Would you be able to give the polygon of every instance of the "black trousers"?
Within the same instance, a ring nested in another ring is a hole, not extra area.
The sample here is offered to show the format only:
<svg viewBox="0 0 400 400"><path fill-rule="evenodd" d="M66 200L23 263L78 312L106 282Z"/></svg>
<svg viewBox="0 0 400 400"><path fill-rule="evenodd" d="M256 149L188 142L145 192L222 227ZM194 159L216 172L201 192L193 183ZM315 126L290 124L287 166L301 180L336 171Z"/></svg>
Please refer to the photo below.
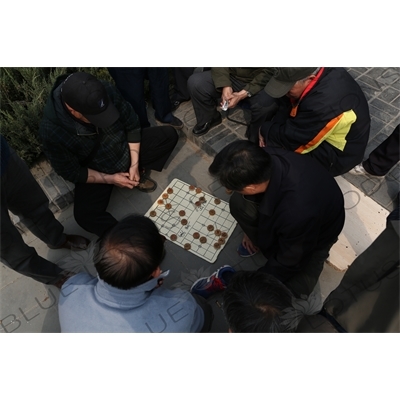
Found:
<svg viewBox="0 0 400 400"><path fill-rule="evenodd" d="M202 125L218 117L218 112L216 108L221 97L221 92L217 91L214 84L211 71L206 71L199 73L195 73L188 79L188 87L196 117L198 125ZM263 89L248 99L242 100L239 104L246 108L250 109L251 115L251 121L248 130L248 138L253 142L258 143L258 136L259 128L266 119L270 119L275 113L278 107L275 100L268 95ZM231 77L231 81L232 87L235 92L242 90L245 85L244 83Z"/></svg>
<svg viewBox="0 0 400 400"><path fill-rule="evenodd" d="M27 245L12 222L9 215L8 210L21 218L21 222L37 237L48 245L59 246L66 240L63 227L48 208L48 199L32 175L24 161L10 148L11 153L6 171L1 177L1 260L5 265L19 273L46 284L56 280L63 271L55 264L39 256L34 248Z"/></svg>
<svg viewBox="0 0 400 400"><path fill-rule="evenodd" d="M188 78L193 74L195 67L187 67L183 68L173 67L172 70L174 78L174 88L173 93L171 97L172 102L176 101L180 101L180 102L189 100L190 96L187 85Z"/></svg>
<svg viewBox="0 0 400 400"><path fill-rule="evenodd" d="M108 206L112 191L114 186L106 184L97 184L77 183L75 186L74 211L75 220L81 227L87 231L95 234L101 236L108 230L116 224L117 220L109 213L106 210ZM144 128L142 131L142 137L140 145L139 162L139 167L159 171L161 171L177 143L178 139L178 134L174 128L167 126Z"/></svg>
<svg viewBox="0 0 400 400"><path fill-rule="evenodd" d="M145 78L149 80L151 100L155 111L155 116L157 120L168 123L172 121L171 105L169 95L169 75L168 68L131 68L125 67L117 68L108 68L110 74L114 80L117 87L123 96L132 106L139 118L140 124L142 128L151 126L148 120L144 92L144 84Z"/></svg>
<svg viewBox="0 0 400 400"><path fill-rule="evenodd" d="M366 250L355 259L346 272L340 284L329 296L324 304L325 310L336 319L347 332L354 333L381 333L386 332L391 333L400 332L400 284L399 273L400 269L399 220L395 221L388 221L386 228Z"/></svg>
<svg viewBox="0 0 400 400"><path fill-rule="evenodd" d="M383 176L387 174L390 170L400 159L400 124L394 130L390 136L371 152L367 160L363 161L363 166L367 172L373 175L379 176Z"/></svg>

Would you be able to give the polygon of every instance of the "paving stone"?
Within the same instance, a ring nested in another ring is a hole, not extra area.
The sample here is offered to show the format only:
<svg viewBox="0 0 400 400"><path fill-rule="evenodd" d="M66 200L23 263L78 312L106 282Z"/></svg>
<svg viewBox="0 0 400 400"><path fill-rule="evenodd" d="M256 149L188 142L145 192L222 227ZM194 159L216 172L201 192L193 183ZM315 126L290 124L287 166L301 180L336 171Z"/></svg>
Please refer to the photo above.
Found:
<svg viewBox="0 0 400 400"><path fill-rule="evenodd" d="M393 105L398 108L399 106L399 104L395 101L400 95L400 91L392 87L389 87L387 88L379 94L379 98L388 103L394 102L393 103Z"/></svg>
<svg viewBox="0 0 400 400"><path fill-rule="evenodd" d="M50 304L50 298L48 295L48 291L46 286L29 278L20 275L20 278L9 284L1 288L0 315L0 329L3 329L5 332L12 331L19 329L20 323L17 321L23 321L24 317L23 314L36 307L40 304L43 308Z"/></svg>
<svg viewBox="0 0 400 400"><path fill-rule="evenodd" d="M385 70L382 74L382 75L377 78L378 81L383 83L385 86L390 85L399 80L400 80L400 69L398 68L385 68Z"/></svg>
<svg viewBox="0 0 400 400"><path fill-rule="evenodd" d="M58 197L59 197L60 193L57 187L54 186L53 182L48 175L45 176L39 179L39 183L41 187L46 194L50 201L52 201Z"/></svg>
<svg viewBox="0 0 400 400"><path fill-rule="evenodd" d="M236 135L229 132L228 132L227 136L226 136L221 140L218 142L213 146L215 151L218 153L220 151L230 143L231 143L237 140L237 136Z"/></svg>
<svg viewBox="0 0 400 400"><path fill-rule="evenodd" d="M374 137L374 143L378 143L378 145L385 141L388 137L390 135L385 133L389 131L387 129L384 133L383 129L381 132ZM376 145L375 149L377 147Z"/></svg>
<svg viewBox="0 0 400 400"><path fill-rule="evenodd" d="M392 134L394 130L394 126L391 124L386 125L383 129L382 129L380 133L386 136L387 137L388 137ZM393 122L395 121L394 119Z"/></svg>
<svg viewBox="0 0 400 400"><path fill-rule="evenodd" d="M392 117L391 119L399 114L400 110L400 109L396 107L385 102L378 98L374 98L370 103L370 108L371 106L371 105L375 107L379 110L383 111L388 114Z"/></svg>
<svg viewBox="0 0 400 400"><path fill-rule="evenodd" d="M376 89L371 88L370 86L365 84L361 82L358 82L368 102L374 98L378 95L379 95L380 91Z"/></svg>
<svg viewBox="0 0 400 400"><path fill-rule="evenodd" d="M361 82L378 92L380 92L384 89L385 85L375 79L370 77L371 76L363 75L362 75L357 78L356 77L356 81L360 83Z"/></svg>
<svg viewBox="0 0 400 400"><path fill-rule="evenodd" d="M369 106L370 110L370 114L374 116L374 118L378 119L386 123L390 123L393 119L395 117L394 115L390 115L390 113L383 111L382 111L374 106L375 105L371 104Z"/></svg>
<svg viewBox="0 0 400 400"><path fill-rule="evenodd" d="M388 175L394 180L397 180L399 183L400 185L400 164L398 163L389 171Z"/></svg>
<svg viewBox="0 0 400 400"><path fill-rule="evenodd" d="M358 76L365 73L370 70L371 70L371 68L363 67L351 67L350 70L352 72Z"/></svg>
<svg viewBox="0 0 400 400"><path fill-rule="evenodd" d="M400 90L400 79L396 81L392 83L391 82L391 87L395 89Z"/></svg>
<svg viewBox="0 0 400 400"><path fill-rule="evenodd" d="M370 133L369 137L369 141L373 140L386 125L386 123L380 119L376 118L375 116L371 114Z"/></svg>
<svg viewBox="0 0 400 400"><path fill-rule="evenodd" d="M210 136L206 139L206 143L210 146L212 147L214 144L221 140L228 135L231 131L224 126L220 127L225 129L222 130L220 129L219 128L219 132L214 132L212 136Z"/></svg>
<svg viewBox="0 0 400 400"><path fill-rule="evenodd" d="M377 190L369 196L379 204L381 204L387 209L393 205L393 200L396 196L399 191L399 182L391 179L384 179Z"/></svg>
<svg viewBox="0 0 400 400"><path fill-rule="evenodd" d="M400 108L400 96L398 96L398 97L394 99L391 103L391 105L392 103L395 107Z"/></svg>
<svg viewBox="0 0 400 400"><path fill-rule="evenodd" d="M371 68L368 72L368 76L372 78L372 79L376 79L382 76L387 70L387 68L377 67L373 67L375 68Z"/></svg>
<svg viewBox="0 0 400 400"><path fill-rule="evenodd" d="M5 266L1 261L0 263L0 290L8 285L9 285L15 282L19 279L23 277L22 275Z"/></svg>

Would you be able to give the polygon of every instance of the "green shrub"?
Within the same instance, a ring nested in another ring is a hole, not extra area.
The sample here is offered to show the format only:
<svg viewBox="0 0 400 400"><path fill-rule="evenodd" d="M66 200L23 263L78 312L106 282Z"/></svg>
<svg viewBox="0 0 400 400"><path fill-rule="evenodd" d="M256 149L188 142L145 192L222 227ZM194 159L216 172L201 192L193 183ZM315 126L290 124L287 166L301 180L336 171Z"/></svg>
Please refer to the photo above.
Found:
<svg viewBox="0 0 400 400"><path fill-rule="evenodd" d="M31 166L41 157L41 149L37 137L38 128L43 114L43 110L49 94L57 76L78 71L84 71L92 74L98 78L111 81L112 80L106 68L58 68L43 68L45 67L35 68L18 67L16 68L0 68L0 124L1 134L4 135L8 142L25 161Z"/></svg>

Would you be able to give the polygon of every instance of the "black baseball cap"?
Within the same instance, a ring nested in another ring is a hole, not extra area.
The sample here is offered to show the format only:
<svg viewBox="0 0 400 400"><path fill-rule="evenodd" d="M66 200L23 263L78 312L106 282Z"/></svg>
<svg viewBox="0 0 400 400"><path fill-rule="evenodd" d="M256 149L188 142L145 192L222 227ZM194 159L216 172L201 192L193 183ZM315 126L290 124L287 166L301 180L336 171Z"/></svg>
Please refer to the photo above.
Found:
<svg viewBox="0 0 400 400"><path fill-rule="evenodd" d="M84 72L77 72L68 76L63 83L61 89L61 93L62 101L67 104L75 110L79 112L94 125L100 128L106 128L112 125L119 117L119 112L109 98L103 85L96 77Z"/></svg>
<svg viewBox="0 0 400 400"><path fill-rule="evenodd" d="M285 96L291 89L297 81L305 78L313 73L318 67L285 67L283 68L276 68L273 76L267 84L264 89L267 94L274 98L279 98Z"/></svg>

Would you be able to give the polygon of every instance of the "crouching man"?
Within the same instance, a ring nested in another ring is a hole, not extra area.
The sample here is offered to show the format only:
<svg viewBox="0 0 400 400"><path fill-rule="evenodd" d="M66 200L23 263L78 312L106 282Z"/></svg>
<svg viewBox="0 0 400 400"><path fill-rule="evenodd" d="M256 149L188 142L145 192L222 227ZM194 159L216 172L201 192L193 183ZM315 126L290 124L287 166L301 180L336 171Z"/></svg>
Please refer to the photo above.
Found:
<svg viewBox="0 0 400 400"><path fill-rule="evenodd" d="M156 225L148 217L138 216L129 216L118 223L99 241L94 260L98 276L94 277L85 273L78 274L68 280L62 288L59 303L59 317L62 332L205 332L210 330L212 319L211 307L201 298L196 298L189 293L178 289L170 290L161 286L164 279L170 271L162 272L160 266L165 254L163 237L159 235Z"/></svg>
<svg viewBox="0 0 400 400"><path fill-rule="evenodd" d="M323 269L324 261L328 258L330 249L336 241L344 225L345 213L343 195L334 178L315 160L283 149L270 147L261 148L247 141L236 141L228 145L218 153L209 168L211 175L217 178L222 185L234 192L230 199L230 211L244 232L244 237L238 249L239 255L243 257L250 257L260 250L268 260L261 270L275 276L289 288L296 297L310 294L314 288Z"/></svg>

